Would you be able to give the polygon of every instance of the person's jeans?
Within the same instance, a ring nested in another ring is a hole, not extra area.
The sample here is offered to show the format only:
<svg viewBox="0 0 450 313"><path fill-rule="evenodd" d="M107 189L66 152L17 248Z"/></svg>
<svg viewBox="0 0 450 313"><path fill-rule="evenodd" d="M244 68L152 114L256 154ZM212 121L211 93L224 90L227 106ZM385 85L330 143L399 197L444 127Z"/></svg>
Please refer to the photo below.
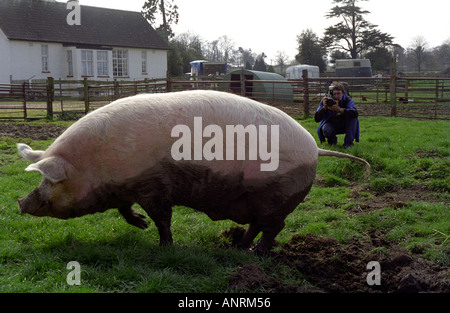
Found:
<svg viewBox="0 0 450 313"><path fill-rule="evenodd" d="M332 122L330 121L324 124L322 128L322 131L327 140L328 144L333 145L337 144L337 134L346 134L344 141L344 147L348 147L353 145L353 142L355 138L357 123L357 118L344 117L338 122Z"/></svg>

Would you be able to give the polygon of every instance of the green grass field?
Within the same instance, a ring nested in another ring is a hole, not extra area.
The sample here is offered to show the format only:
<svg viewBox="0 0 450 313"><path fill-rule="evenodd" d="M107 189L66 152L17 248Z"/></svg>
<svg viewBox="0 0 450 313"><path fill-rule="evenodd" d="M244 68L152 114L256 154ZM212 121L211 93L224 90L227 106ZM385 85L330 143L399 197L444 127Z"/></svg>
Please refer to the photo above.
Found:
<svg viewBox="0 0 450 313"><path fill-rule="evenodd" d="M206 215L184 207L175 207L172 222L174 245L169 247L158 247L158 233L153 223L147 230L140 230L126 223L117 210L66 220L39 218L19 213L16 199L26 195L40 183L40 174L24 172L28 162L20 158L16 151L16 143L24 142L38 149L45 149L52 141L34 141L28 138L0 138L0 292L232 292L236 290L229 286L229 276L246 264L256 263L274 278L288 284L305 285L304 277L296 270L272 256L261 258L250 253L232 248L225 248L224 240L218 236L236 224L230 221L213 222ZM450 266L450 216L449 203L450 175L450 124L444 121L425 121L380 117L376 118L361 118L361 142L346 152L365 158L373 167L369 181L363 181L363 165L341 159L324 157L319 160L317 180L306 200L286 219L286 226L277 237L278 243L275 252L295 235L313 234L322 237L333 237L343 244L375 230L380 232L384 241L405 249L411 254L444 266ZM81 267L80 285L69 285L66 279L71 270L66 267L70 261L77 261ZM316 137L317 124L309 119L298 121ZM389 246L376 248L379 253L388 252ZM258 293L271 290L254 288ZM344 151L339 146L332 149ZM358 197L353 195L358 188ZM340 135L339 144L344 140Z"/></svg>

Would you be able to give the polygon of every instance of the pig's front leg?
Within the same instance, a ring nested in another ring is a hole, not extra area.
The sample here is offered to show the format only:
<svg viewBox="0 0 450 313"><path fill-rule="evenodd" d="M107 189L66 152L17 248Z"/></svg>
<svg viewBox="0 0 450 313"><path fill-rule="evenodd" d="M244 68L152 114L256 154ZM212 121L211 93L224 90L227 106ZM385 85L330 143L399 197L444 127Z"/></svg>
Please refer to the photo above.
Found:
<svg viewBox="0 0 450 313"><path fill-rule="evenodd" d="M159 233L160 237L160 245L169 245L173 243L172 233L170 229L171 225L171 221L172 211L171 207L167 205L162 205L155 208L149 208L145 206L143 208L149 215L155 223Z"/></svg>
<svg viewBox="0 0 450 313"><path fill-rule="evenodd" d="M154 221L156 226L158 229L160 237L160 245L170 245L173 243L172 234L170 229L171 223L171 216L159 216L151 215L151 217Z"/></svg>
<svg viewBox="0 0 450 313"><path fill-rule="evenodd" d="M153 185L149 184L142 187L139 185L133 189L137 190L141 193L136 202L140 205L154 222L158 230L160 237L160 241L159 243L161 246L173 244L172 234L170 229L171 225L172 209L172 203L163 197L169 193L167 191L162 189L158 184Z"/></svg>
<svg viewBox="0 0 450 313"><path fill-rule="evenodd" d="M148 226L147 222L145 220L145 216L134 211L131 206L125 206L127 207L123 207L119 208L119 211L123 216L128 223L137 227L143 229L147 228Z"/></svg>

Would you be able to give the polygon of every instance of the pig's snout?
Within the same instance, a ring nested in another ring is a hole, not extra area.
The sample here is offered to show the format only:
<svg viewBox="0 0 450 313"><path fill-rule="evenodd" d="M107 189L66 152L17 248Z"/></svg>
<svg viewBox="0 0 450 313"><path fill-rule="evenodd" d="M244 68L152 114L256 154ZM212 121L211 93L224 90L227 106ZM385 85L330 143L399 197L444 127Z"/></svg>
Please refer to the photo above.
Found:
<svg viewBox="0 0 450 313"><path fill-rule="evenodd" d="M48 201L43 201L40 196L38 189L36 189L27 196L21 199L17 199L19 206L19 211L22 213L26 213L37 216L49 216L49 210L50 206Z"/></svg>
<svg viewBox="0 0 450 313"><path fill-rule="evenodd" d="M19 210L22 214L26 213L34 215L38 208L38 206L31 205L30 201L28 199L28 195L27 197L19 199L17 199L19 206Z"/></svg>
<svg viewBox="0 0 450 313"><path fill-rule="evenodd" d="M21 199L17 199L19 206L19 211L22 213L27 213L25 209L24 210L24 206L23 204L24 200L23 198Z"/></svg>

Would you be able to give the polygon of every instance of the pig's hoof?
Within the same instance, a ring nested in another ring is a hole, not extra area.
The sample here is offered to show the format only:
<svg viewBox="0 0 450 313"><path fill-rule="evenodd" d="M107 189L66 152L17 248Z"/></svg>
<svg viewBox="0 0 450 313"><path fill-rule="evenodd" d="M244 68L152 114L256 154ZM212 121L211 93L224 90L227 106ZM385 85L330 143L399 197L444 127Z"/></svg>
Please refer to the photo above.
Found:
<svg viewBox="0 0 450 313"><path fill-rule="evenodd" d="M165 239L160 239L159 245L162 246L169 246L173 244L173 240L172 238L169 238Z"/></svg>
<svg viewBox="0 0 450 313"><path fill-rule="evenodd" d="M262 248L259 244L256 245L250 248L250 252L251 252L260 257L263 257L268 255L270 253Z"/></svg>
<svg viewBox="0 0 450 313"><path fill-rule="evenodd" d="M128 208L124 209L119 209L120 212L128 223L132 225L142 229L146 229L148 227L148 223L145 220L145 216L136 212L132 209L131 208Z"/></svg>
<svg viewBox="0 0 450 313"><path fill-rule="evenodd" d="M142 229L146 229L148 227L148 223L145 220L145 216L140 214L136 214L139 216L135 216L133 217L133 221L132 223L128 222L131 224L137 227Z"/></svg>
<svg viewBox="0 0 450 313"><path fill-rule="evenodd" d="M257 244L250 249L250 252L252 252L256 255L260 257L265 257L270 256L271 249L273 245L273 244L278 245L278 243L274 240L272 244L270 245L265 245L259 240Z"/></svg>

